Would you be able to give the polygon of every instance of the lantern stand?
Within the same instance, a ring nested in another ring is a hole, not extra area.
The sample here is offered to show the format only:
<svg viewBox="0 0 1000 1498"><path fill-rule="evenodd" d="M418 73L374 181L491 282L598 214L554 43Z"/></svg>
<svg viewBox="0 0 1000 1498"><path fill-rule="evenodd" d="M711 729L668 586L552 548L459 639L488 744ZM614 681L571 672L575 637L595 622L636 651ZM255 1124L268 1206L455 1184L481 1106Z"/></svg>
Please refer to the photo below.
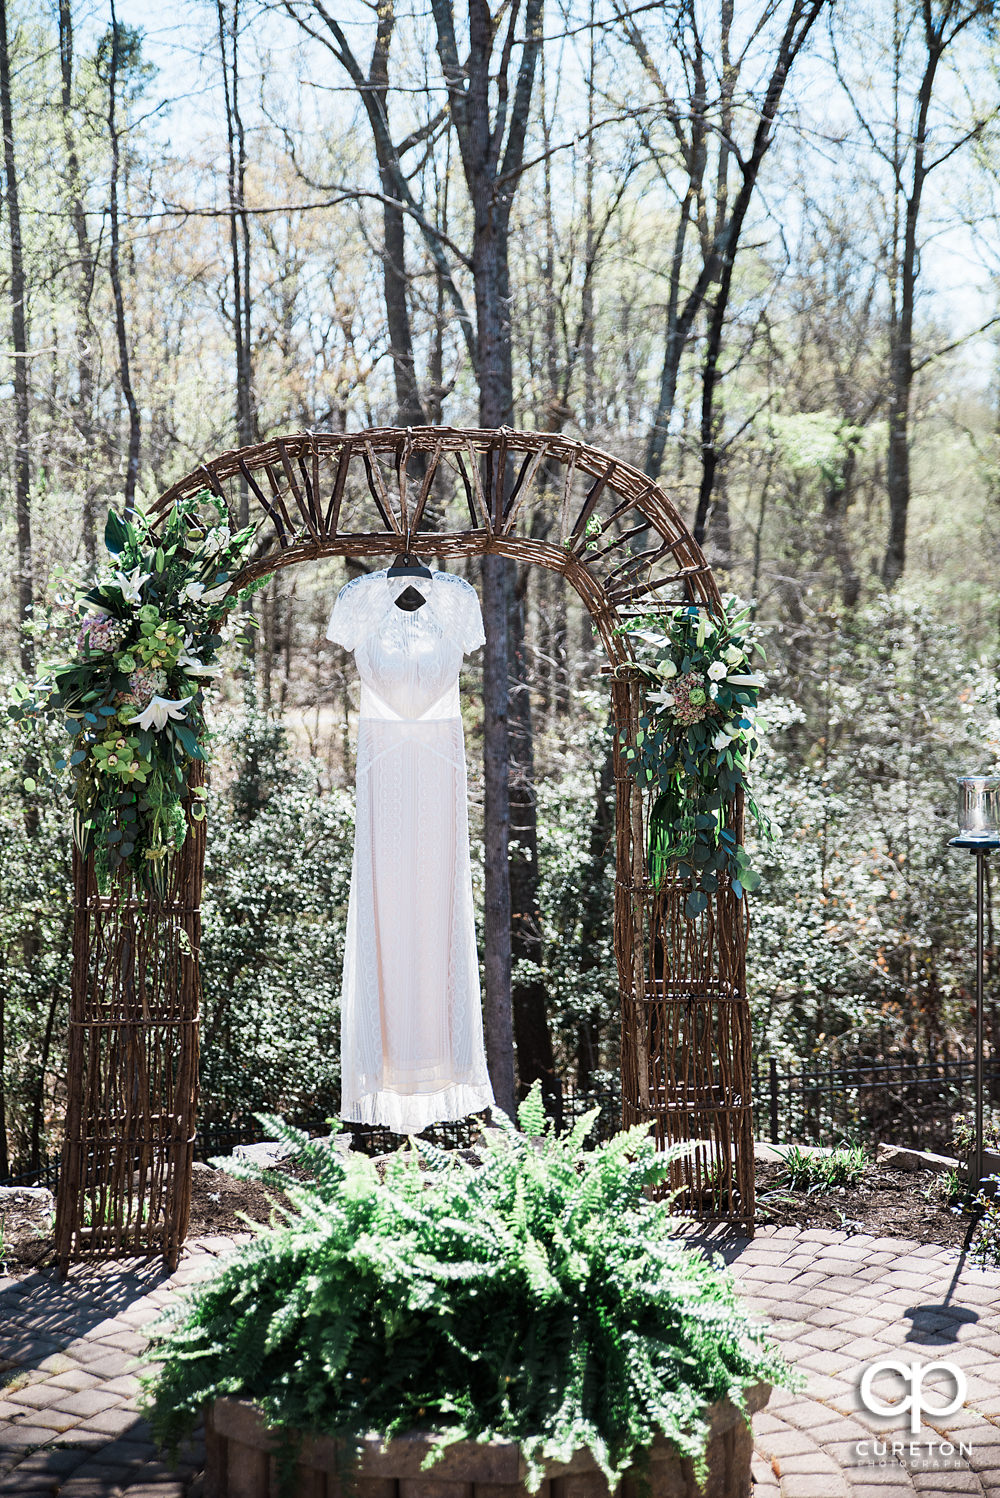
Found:
<svg viewBox="0 0 1000 1498"><path fill-rule="evenodd" d="M948 840L950 845L976 854L977 955L975 1048L974 1055L974 1083L975 1143L970 1161L968 1185L971 1191L978 1194L983 1179L984 1131L983 1125L984 1059L984 943L985 858L1000 847L1000 776L956 776L959 787L959 835Z"/></svg>

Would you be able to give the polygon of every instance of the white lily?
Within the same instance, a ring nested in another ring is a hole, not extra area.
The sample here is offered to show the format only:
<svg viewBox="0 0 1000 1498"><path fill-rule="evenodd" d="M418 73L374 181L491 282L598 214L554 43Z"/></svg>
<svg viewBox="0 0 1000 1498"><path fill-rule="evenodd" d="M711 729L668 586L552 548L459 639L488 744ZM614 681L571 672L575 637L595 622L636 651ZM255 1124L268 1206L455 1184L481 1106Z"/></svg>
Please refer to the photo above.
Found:
<svg viewBox="0 0 1000 1498"><path fill-rule="evenodd" d="M124 601L136 605L141 604L141 587L153 574L143 574L137 565L129 575L119 570L113 574L113 583L121 590Z"/></svg>
<svg viewBox="0 0 1000 1498"><path fill-rule="evenodd" d="M202 593L201 598L201 602L210 604L220 601L225 598L229 591L229 583L226 582Z"/></svg>
<svg viewBox="0 0 1000 1498"><path fill-rule="evenodd" d="M187 584L181 592L180 597L180 602L197 602L201 599L205 592L205 584L200 582L192 582Z"/></svg>
<svg viewBox="0 0 1000 1498"><path fill-rule="evenodd" d="M185 647L179 656L177 664L191 676L213 676L221 674L222 668L217 665L206 664L191 654Z"/></svg>
<svg viewBox="0 0 1000 1498"><path fill-rule="evenodd" d="M184 706L192 700L193 693L183 698L175 700L154 696L144 711L133 720L140 728L146 729L155 728L158 732L165 727L169 719L180 720L186 717Z"/></svg>
<svg viewBox="0 0 1000 1498"><path fill-rule="evenodd" d="M729 675L728 678L729 683L738 687L744 687L761 688L765 685L765 681L764 677L756 673L744 674Z"/></svg>
<svg viewBox="0 0 1000 1498"><path fill-rule="evenodd" d="M730 644L726 649L724 653L724 659L730 666L738 664L744 659L744 651L734 644Z"/></svg>
<svg viewBox="0 0 1000 1498"><path fill-rule="evenodd" d="M727 676L727 667L722 661L713 661L708 669L708 675L711 681L718 682Z"/></svg>
<svg viewBox="0 0 1000 1498"><path fill-rule="evenodd" d="M722 751L728 748L731 742L730 737L724 730L720 730L713 739L713 747L718 751Z"/></svg>
<svg viewBox="0 0 1000 1498"><path fill-rule="evenodd" d="M675 699L673 694L660 689L658 691L647 695L646 702L655 703L665 708L673 706Z"/></svg>

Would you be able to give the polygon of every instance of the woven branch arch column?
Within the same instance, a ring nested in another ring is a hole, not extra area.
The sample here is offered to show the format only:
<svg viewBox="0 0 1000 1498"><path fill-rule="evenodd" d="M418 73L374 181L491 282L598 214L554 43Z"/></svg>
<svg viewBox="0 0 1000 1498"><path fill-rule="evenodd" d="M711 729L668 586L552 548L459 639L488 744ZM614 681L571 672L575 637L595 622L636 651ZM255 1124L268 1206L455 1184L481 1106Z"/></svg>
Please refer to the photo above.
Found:
<svg viewBox="0 0 1000 1498"><path fill-rule="evenodd" d="M244 496L257 520L257 545L231 590L277 569L328 556L387 557L404 548L428 558L498 554L557 572L575 589L596 625L608 659L603 670L615 725L635 733L642 709L642 679L616 626L637 613L687 602L718 610L722 600L707 562L666 493L628 462L558 434L428 427L375 429L351 434L298 433L222 455L200 466L160 497L153 511L162 517L175 500L209 489L225 506L235 530ZM56 1217L57 1252L64 1273L71 1259L160 1253L175 1266L187 1228L198 1091L199 941L205 822L191 822L163 904L133 897L122 904L99 894L92 862L75 855L75 924L67 1118ZM679 880L652 891L645 868L650 797L630 781L615 743L616 863L614 942L621 995L623 1123L651 1120L657 1142L698 1141L687 1158L674 1163L671 1185L683 1191L677 1207L694 1216L735 1221L753 1230L753 1158L745 906L723 880L703 916L687 921ZM459 507L468 528L443 531L435 521Z"/></svg>

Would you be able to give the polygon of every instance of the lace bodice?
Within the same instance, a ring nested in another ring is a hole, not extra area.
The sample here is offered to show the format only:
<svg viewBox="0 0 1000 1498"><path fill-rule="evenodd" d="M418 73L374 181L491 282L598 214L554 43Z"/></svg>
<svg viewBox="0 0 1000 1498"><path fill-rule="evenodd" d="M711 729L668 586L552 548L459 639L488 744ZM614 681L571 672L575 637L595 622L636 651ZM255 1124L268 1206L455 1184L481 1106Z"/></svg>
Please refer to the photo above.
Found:
<svg viewBox="0 0 1000 1498"><path fill-rule="evenodd" d="M485 643L480 604L474 588L458 575L434 570L430 579L388 576L385 568L350 581L338 594L327 629L327 637L353 651L362 685L361 716L417 720L459 716L458 679L463 655ZM413 611L398 608L395 599L411 584L426 597L424 604Z"/></svg>

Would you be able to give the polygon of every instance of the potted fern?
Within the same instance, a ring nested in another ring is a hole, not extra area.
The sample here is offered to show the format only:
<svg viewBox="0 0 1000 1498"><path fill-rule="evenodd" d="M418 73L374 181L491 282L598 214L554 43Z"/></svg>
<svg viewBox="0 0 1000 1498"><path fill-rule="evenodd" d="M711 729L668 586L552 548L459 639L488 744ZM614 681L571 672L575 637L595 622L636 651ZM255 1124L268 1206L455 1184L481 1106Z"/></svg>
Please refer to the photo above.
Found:
<svg viewBox="0 0 1000 1498"><path fill-rule="evenodd" d="M235 1251L210 1281L200 1283L151 1328L151 1355L159 1365L144 1376L144 1407L156 1437L176 1461L180 1440L205 1416L209 1494L272 1498L326 1492L324 1472L350 1476L373 1498L394 1478L456 1481L468 1498L471 1484L536 1492L545 1478L572 1477L574 1489L607 1494L627 1473L647 1476L655 1498L708 1491L734 1498L750 1493L750 1413L765 1404L771 1382L789 1382L787 1366L742 1309L723 1263L684 1245L664 1208L645 1189L662 1181L670 1162L639 1126L592 1150L585 1147L596 1109L562 1137L546 1122L537 1087L519 1109L520 1132L501 1114L473 1160L415 1140L378 1169L365 1156L341 1153L269 1115L258 1115L279 1139L293 1144L310 1180L245 1162L238 1172L282 1189L291 1206L274 1205L285 1219Z"/></svg>

